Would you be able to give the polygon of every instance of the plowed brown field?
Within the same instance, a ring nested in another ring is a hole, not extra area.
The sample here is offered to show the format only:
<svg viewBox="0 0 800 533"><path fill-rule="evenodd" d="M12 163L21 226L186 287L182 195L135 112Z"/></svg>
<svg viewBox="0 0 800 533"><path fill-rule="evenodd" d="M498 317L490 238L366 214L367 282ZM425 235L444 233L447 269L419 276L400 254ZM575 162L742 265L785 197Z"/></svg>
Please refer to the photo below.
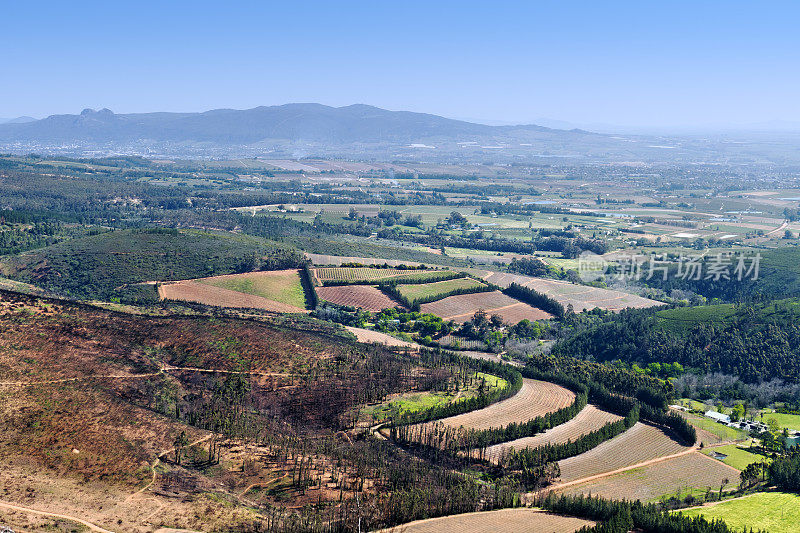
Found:
<svg viewBox="0 0 800 533"><path fill-rule="evenodd" d="M432 313L446 320L453 320L460 323L466 322L480 309L484 310L488 315L497 314L503 317L504 323L515 324L524 319L537 320L552 318L551 314L514 299L497 290L492 292L476 293L452 296L430 303L422 304L419 309L425 313Z"/></svg>
<svg viewBox="0 0 800 533"><path fill-rule="evenodd" d="M565 443L569 440L573 441L579 437L603 427L607 423L621 420L622 417L596 407L592 405L588 405L572 419L543 433L491 446L486 450L486 455L489 460L495 461L503 454L513 449L535 448L547 444Z"/></svg>
<svg viewBox="0 0 800 533"><path fill-rule="evenodd" d="M453 427L461 427L475 429L488 429L494 427L501 427L513 422L523 422L570 405L574 401L575 395L567 389L552 383L524 378L519 392L510 398L501 401L482 409L442 419L437 422Z"/></svg>
<svg viewBox="0 0 800 533"><path fill-rule="evenodd" d="M699 452L694 452L689 454L673 458L650 465L565 488L563 492L569 494L590 494L611 499L641 500L645 502L657 500L666 495L685 494L693 490L702 491L709 488L717 491L724 480L728 479L727 487L735 486L739 480L739 471Z"/></svg>
<svg viewBox="0 0 800 533"><path fill-rule="evenodd" d="M619 310L630 307L635 308L644 308L662 304L656 301L620 291L574 284L564 281L539 278L515 274L483 271L483 279L504 288L516 283L530 288L554 298L565 306L572 304L576 312L597 307L610 310Z"/></svg>
<svg viewBox="0 0 800 533"><path fill-rule="evenodd" d="M567 482L623 468L653 459L671 455L684 451L689 448L674 440L659 428L638 422L632 428L617 436L580 455L559 461L561 472L560 482Z"/></svg>
<svg viewBox="0 0 800 533"><path fill-rule="evenodd" d="M595 526L594 522L572 517L551 514L538 510L527 508L515 508L463 514L418 521L402 525L383 532L427 533L572 533L585 526Z"/></svg>
<svg viewBox="0 0 800 533"><path fill-rule="evenodd" d="M374 312L378 312L384 309L395 307L402 307L401 305L390 298L374 286L368 285L348 285L344 286L318 287L316 290L318 297L323 300L339 305L355 307Z"/></svg>
<svg viewBox="0 0 800 533"><path fill-rule="evenodd" d="M192 302L221 307L262 309L269 311L285 313L307 313L307 310L260 297L191 280L177 282L160 285L158 290L160 298Z"/></svg>

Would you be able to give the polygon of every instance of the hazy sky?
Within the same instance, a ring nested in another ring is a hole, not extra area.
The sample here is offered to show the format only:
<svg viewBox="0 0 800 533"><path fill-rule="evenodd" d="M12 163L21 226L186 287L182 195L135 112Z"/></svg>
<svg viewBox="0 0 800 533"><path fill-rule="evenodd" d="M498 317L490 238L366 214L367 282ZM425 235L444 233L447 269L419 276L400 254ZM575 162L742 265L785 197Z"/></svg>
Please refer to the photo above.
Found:
<svg viewBox="0 0 800 533"><path fill-rule="evenodd" d="M156 2L73 2L53 1L5 2L0 13L0 117L79 112L83 107L109 108L116 112L197 111L223 107L240 108L295 102L318 102L331 105L365 103L396 110L424 111L452 117L524 122L543 117L575 122L663 126L750 123L779 120L800 122L800 2L556 1L549 2L391 1L182 2L163 0Z"/></svg>

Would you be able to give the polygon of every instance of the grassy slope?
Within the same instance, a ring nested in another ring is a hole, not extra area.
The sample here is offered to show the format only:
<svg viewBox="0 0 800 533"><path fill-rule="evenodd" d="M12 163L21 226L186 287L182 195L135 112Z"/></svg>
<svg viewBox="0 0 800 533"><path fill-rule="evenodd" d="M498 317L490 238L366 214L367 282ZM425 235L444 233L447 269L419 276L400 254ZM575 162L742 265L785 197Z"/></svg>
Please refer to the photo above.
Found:
<svg viewBox="0 0 800 533"><path fill-rule="evenodd" d="M714 452L718 452L729 456L721 462L723 462L739 470L743 470L750 464L756 462L761 462L765 460L764 456L752 453L744 449L739 448L735 445L726 445L703 451L708 455L710 455Z"/></svg>
<svg viewBox="0 0 800 533"><path fill-rule="evenodd" d="M460 401L478 395L478 389L476 383L457 392L453 391L433 391L404 393L391 400L375 405L364 408L361 412L362 416L374 416L377 422L387 418L393 413L398 413L402 411L408 411L412 412L447 404L456 400ZM485 391L490 392L504 387L508 384L504 379L493 375L477 372L476 378L484 378L488 387Z"/></svg>
<svg viewBox="0 0 800 533"><path fill-rule="evenodd" d="M78 298L108 299L119 295L117 288L127 284L158 280L188 279L235 272L250 265L255 257L271 256L299 262L299 254L285 246L257 238L233 234L186 231L181 232L122 230L76 239L13 257L6 257L0 260L0 271L8 277L40 286L55 292Z"/></svg>
<svg viewBox="0 0 800 533"><path fill-rule="evenodd" d="M742 312L741 308L737 310L732 303L706 306L688 307L661 310L656 312L657 324L672 332L681 333L689 330L698 323L709 323L724 325L732 322L738 318ZM800 299L790 298L767 303L754 304L756 314L760 320L765 323L772 321L780 322L793 319L796 315L800 314Z"/></svg>
<svg viewBox="0 0 800 533"><path fill-rule="evenodd" d="M289 305L302 308L306 308L306 296L299 275L296 271L289 271L284 273L270 273L266 275L259 273L247 273L238 275L234 277L202 279L203 283L239 292L258 296Z"/></svg>
<svg viewBox="0 0 800 533"><path fill-rule="evenodd" d="M708 519L718 518L724 520L729 526L739 529L746 528L762 529L774 533L792 533L797 531L800 523L800 496L786 493L759 493L738 499L732 500L709 506L696 508L682 511L684 515L693 516L703 515Z"/></svg>

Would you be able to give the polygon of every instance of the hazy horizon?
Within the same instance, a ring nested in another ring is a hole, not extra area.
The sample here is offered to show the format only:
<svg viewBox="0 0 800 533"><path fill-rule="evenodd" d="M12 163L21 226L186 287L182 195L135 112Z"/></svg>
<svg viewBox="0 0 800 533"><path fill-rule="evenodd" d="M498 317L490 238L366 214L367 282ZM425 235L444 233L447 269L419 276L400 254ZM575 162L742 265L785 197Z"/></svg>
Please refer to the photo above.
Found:
<svg viewBox="0 0 800 533"><path fill-rule="evenodd" d="M756 124L800 123L800 108L794 103L800 74L796 68L800 39L792 26L800 7L792 3L772 4L769 10L741 2L696 4L684 2L661 6L620 3L612 8L583 1L537 6L511 2L484 4L410 2L398 7L351 2L336 6L310 2L301 7L240 3L223 10L213 3L139 3L134 7L84 2L80 9L54 2L35 5L8 5L0 45L7 51L0 102L0 116L8 118L78 113L84 108L108 108L117 113L165 111L194 112L220 108L242 109L293 102L315 102L335 106L364 103L391 110L406 110L497 123L536 123L541 117L582 127L598 125L631 129L727 129Z"/></svg>

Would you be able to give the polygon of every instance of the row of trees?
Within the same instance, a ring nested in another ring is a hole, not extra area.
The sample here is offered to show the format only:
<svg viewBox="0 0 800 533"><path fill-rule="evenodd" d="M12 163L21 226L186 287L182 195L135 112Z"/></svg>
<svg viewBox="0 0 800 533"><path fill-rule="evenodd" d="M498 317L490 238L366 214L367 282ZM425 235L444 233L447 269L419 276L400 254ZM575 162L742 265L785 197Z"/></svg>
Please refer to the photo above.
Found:
<svg viewBox="0 0 800 533"><path fill-rule="evenodd" d="M565 307L560 302L553 298L528 287L523 286L517 283L513 283L503 291L507 295L522 301L556 316L556 317L561 318L565 315L566 311Z"/></svg>

